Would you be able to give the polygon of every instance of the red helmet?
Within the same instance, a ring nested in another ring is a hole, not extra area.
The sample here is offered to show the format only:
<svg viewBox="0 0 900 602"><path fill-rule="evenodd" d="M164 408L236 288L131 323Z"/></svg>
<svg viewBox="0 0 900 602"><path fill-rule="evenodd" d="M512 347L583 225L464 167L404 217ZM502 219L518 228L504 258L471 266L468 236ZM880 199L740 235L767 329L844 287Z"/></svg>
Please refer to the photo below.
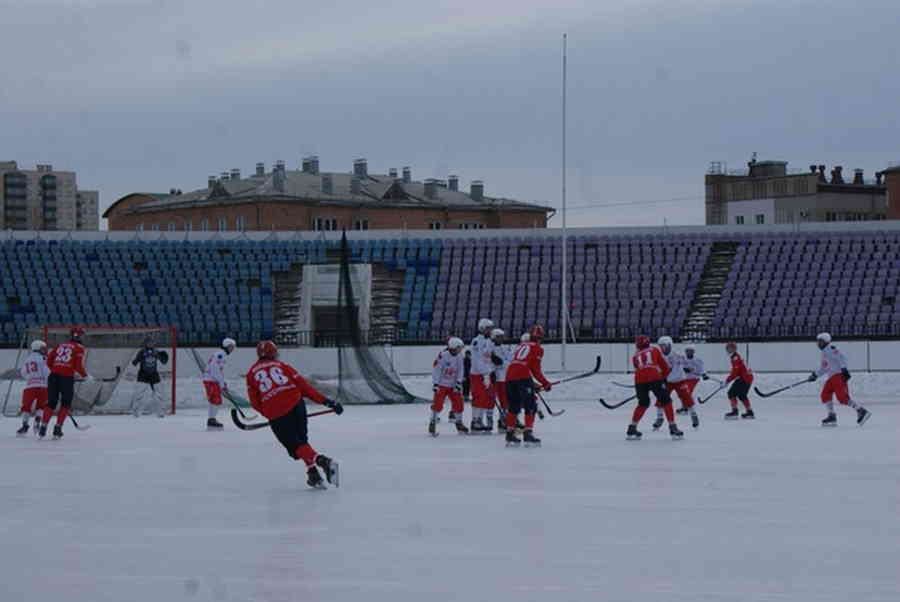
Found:
<svg viewBox="0 0 900 602"><path fill-rule="evenodd" d="M85 334L85 330L79 327L74 327L70 329L70 338L74 340L81 339L79 338Z"/></svg>
<svg viewBox="0 0 900 602"><path fill-rule="evenodd" d="M543 326L539 324L536 324L531 327L529 331L530 339L533 341L539 342L545 337L545 332Z"/></svg>
<svg viewBox="0 0 900 602"><path fill-rule="evenodd" d="M730 341L726 343L725 348L727 353L731 354L736 352L737 350L737 343L733 341Z"/></svg>
<svg viewBox="0 0 900 602"><path fill-rule="evenodd" d="M269 340L259 341L257 348L257 354L259 359L266 359L273 360L278 358L278 347L273 341Z"/></svg>
<svg viewBox="0 0 900 602"><path fill-rule="evenodd" d="M635 344L638 349L647 349L650 345L650 340L649 336L645 335L638 335L635 340Z"/></svg>

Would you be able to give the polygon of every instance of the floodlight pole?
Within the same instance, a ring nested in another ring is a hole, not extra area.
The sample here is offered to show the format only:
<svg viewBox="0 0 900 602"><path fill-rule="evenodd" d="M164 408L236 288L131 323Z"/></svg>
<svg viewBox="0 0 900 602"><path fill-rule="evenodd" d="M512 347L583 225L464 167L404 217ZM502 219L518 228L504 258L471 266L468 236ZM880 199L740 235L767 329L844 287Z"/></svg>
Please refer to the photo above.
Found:
<svg viewBox="0 0 900 602"><path fill-rule="evenodd" d="M561 199L562 221L562 273L561 284L562 288L561 299L562 305L561 310L561 328L562 332L561 347L561 369L566 372L566 352L568 321L568 292L567 237L566 204L566 114L567 63L567 34L563 33L562 63L562 166Z"/></svg>

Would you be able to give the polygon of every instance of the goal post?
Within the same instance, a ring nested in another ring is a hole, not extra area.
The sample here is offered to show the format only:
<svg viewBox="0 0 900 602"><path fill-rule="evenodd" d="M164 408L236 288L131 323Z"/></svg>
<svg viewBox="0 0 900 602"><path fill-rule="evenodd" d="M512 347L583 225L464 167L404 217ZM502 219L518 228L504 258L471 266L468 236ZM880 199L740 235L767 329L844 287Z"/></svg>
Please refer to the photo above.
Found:
<svg viewBox="0 0 900 602"><path fill-rule="evenodd" d="M172 414L176 413L177 355L177 329L169 325L106 325L56 324L28 329L24 346L26 350L33 340L40 339L47 343L49 349L69 340L71 328L80 328L85 332L80 339L86 350L85 367L92 380L76 381L74 408L84 412L114 414L130 413L136 382L137 368L131 365L148 337L156 349L167 352L168 360L159 366L161 380L159 384L164 402L167 393Z"/></svg>

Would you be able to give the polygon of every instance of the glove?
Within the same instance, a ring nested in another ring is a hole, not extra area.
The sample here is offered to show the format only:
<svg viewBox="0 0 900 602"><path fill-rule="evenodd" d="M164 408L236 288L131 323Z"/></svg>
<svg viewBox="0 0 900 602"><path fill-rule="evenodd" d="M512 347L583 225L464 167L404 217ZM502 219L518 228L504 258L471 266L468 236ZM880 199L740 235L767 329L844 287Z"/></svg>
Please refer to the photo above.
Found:
<svg viewBox="0 0 900 602"><path fill-rule="evenodd" d="M324 405L328 408L333 410L336 415L339 415L343 413L343 409L342 404L333 400L327 399Z"/></svg>
<svg viewBox="0 0 900 602"><path fill-rule="evenodd" d="M493 364L497 366L501 366L503 363L503 359L498 356L497 355L492 353L491 356L491 360Z"/></svg>
<svg viewBox="0 0 900 602"><path fill-rule="evenodd" d="M816 373L812 371L808 378L808 382L814 382L818 377Z"/></svg>
<svg viewBox="0 0 900 602"><path fill-rule="evenodd" d="M439 388L440 387L436 384L433 384L433 393L437 393Z"/></svg>
<svg viewBox="0 0 900 602"><path fill-rule="evenodd" d="M841 372L842 375L845 381L845 382L850 380L851 376L850 372L847 368L843 368Z"/></svg>
<svg viewBox="0 0 900 602"><path fill-rule="evenodd" d="M692 373L692 369L690 368L684 368L684 372L689 374Z"/></svg>
<svg viewBox="0 0 900 602"><path fill-rule="evenodd" d="M462 393L462 384L458 382L454 385L454 392L458 393Z"/></svg>
<svg viewBox="0 0 900 602"><path fill-rule="evenodd" d="M705 373L701 375L702 380L709 380L710 376L709 378L708 374Z"/></svg>
<svg viewBox="0 0 900 602"><path fill-rule="evenodd" d="M543 391L550 392L552 388L552 384L550 382L546 382L548 383L542 384L542 387Z"/></svg>

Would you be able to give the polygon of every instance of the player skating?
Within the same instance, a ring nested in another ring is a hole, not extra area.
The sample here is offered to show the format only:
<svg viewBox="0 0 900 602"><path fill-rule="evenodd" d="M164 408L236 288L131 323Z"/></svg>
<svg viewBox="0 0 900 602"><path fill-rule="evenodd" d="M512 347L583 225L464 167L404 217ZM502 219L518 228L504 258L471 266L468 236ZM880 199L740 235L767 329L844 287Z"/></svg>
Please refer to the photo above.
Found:
<svg viewBox="0 0 900 602"><path fill-rule="evenodd" d="M820 333L817 337L817 345L821 352L821 363L819 368L811 373L808 379L811 383L824 374L828 377L821 392L821 401L827 406L828 414L822 421L822 426L828 427L837 426L837 418L832 398L836 397L841 404L847 405L857 411L857 424L861 426L870 418L871 412L864 407L862 403L854 401L850 396L848 382L851 377L846 356L832 343L832 339L830 333Z"/></svg>
<svg viewBox="0 0 900 602"><path fill-rule="evenodd" d="M645 335L638 335L635 341L636 351L632 358L632 363L635 370L635 389L638 403L633 413L632 420L626 432L626 439L631 440L640 440L643 434L636 428L646 411L650 406L650 393L652 392L657 402L662 404L662 409L669 423L670 436L674 439L682 439L683 433L677 426L669 394L667 390L665 380L671 369L659 348L651 346L649 337Z"/></svg>
<svg viewBox="0 0 900 602"><path fill-rule="evenodd" d="M294 368L278 359L278 348L273 341L261 341L257 346L258 359L249 370L246 377L248 396L253 408L268 419L272 432L294 460L303 460L307 468L307 485L324 490L325 486L317 466L324 470L328 482L339 487L339 471L337 462L326 456L318 453L308 442L308 421L304 397L330 408L339 416L343 411L342 405L327 398L310 385Z"/></svg>
<svg viewBox="0 0 900 602"><path fill-rule="evenodd" d="M48 378L48 404L44 409L42 423L38 432L41 438L45 437L50 418L58 405L61 405L57 415L57 421L53 430L53 439L60 439L63 435L62 426L70 410L74 397L74 378L76 373L83 378L88 378L84 365L85 349L81 343L81 338L84 333L83 329L77 327L70 330L70 340L55 347L48 355L46 360L50 371Z"/></svg>
<svg viewBox="0 0 900 602"><path fill-rule="evenodd" d="M504 344L505 332L501 329L495 328L491 333L491 339L495 346L493 356L495 365L493 375L493 390L494 396L499 406L499 415L497 423L498 433L505 433L507 428L506 425L506 416L508 412L508 398L506 386L507 372L511 358L512 350L509 346ZM496 363L498 359L500 363Z"/></svg>
<svg viewBox="0 0 900 602"><path fill-rule="evenodd" d="M207 430L222 430L225 426L217 420L217 415L222 402L222 392L227 390L227 385L224 374L227 356L231 354L236 346L236 342L230 338L226 338L222 341L221 348L212 353L207 362L202 378L209 406L208 413Z"/></svg>
<svg viewBox="0 0 900 602"><path fill-rule="evenodd" d="M690 414L692 426L695 429L699 427L699 420L692 394L693 387L685 371L686 357L673 352L673 342L671 337L663 336L658 339L658 344L666 360L670 366L670 371L666 378L667 391L671 397L672 391L677 394L683 406ZM652 426L654 431L659 430L663 423L663 404L657 399L657 417Z"/></svg>
<svg viewBox="0 0 900 602"><path fill-rule="evenodd" d="M731 411L725 414L725 419L734 420L739 417L738 406L739 399L745 407L745 412L739 416L743 419L754 419L755 417L748 395L754 376L744 360L737 351L737 344L729 341L726 345L726 351L731 361L731 371L726 379L725 383L732 383L727 393L731 406Z"/></svg>
<svg viewBox="0 0 900 602"><path fill-rule="evenodd" d="M437 424L444 405L444 400L449 397L451 404L451 415L458 432L462 434L468 434L468 430L463 423L464 406L462 397L463 361L462 351L464 347L463 341L456 337L451 337L448 341L446 349L440 351L433 364L432 380L433 384L433 402L431 408L431 417L429 422L428 431L432 436L438 436Z"/></svg>
<svg viewBox="0 0 900 602"><path fill-rule="evenodd" d="M530 340L519 344L513 352L506 375L509 410L506 416L506 446L517 447L524 441L526 447L536 447L541 445L541 440L535 437L533 431L537 409L534 380L537 380L545 391L550 391L553 384L543 375L542 368L543 349L540 343L545 335L542 325L534 325L530 330ZM526 414L522 441L516 435L518 414L524 409Z"/></svg>
<svg viewBox="0 0 900 602"><path fill-rule="evenodd" d="M143 410L145 396L149 396L152 403L151 410L161 418L165 416L165 410L161 394L157 387L161 381L158 368L160 363L165 364L169 361L167 352L155 349L152 338L148 337L144 341L144 346L138 352L131 364L138 367L138 372L131 402L131 406L134 417L138 417Z"/></svg>
<svg viewBox="0 0 900 602"><path fill-rule="evenodd" d="M490 337L494 324L490 319L483 318L478 321L479 334L472 340L470 347L472 351L472 362L470 374L470 384L472 399L472 417L470 430L471 434L491 434L493 427L493 410L494 406L493 393L490 378L495 366L494 353L495 346Z"/></svg>
<svg viewBox="0 0 900 602"><path fill-rule="evenodd" d="M686 377L687 386L692 397L695 389L700 380L707 380L710 378L706 372L703 360L696 354L696 346L693 344L687 344L684 349L684 370ZM676 414L688 414L688 408L683 406L676 411Z"/></svg>
<svg viewBox="0 0 900 602"><path fill-rule="evenodd" d="M29 431L29 419L34 416L34 428L36 433L40 432L42 414L47 405L48 395L47 382L50 371L46 361L47 349L46 342L39 340L34 340L30 346L31 351L20 369L20 375L27 382L23 390L21 403L22 425L17 431L17 436L23 436Z"/></svg>

